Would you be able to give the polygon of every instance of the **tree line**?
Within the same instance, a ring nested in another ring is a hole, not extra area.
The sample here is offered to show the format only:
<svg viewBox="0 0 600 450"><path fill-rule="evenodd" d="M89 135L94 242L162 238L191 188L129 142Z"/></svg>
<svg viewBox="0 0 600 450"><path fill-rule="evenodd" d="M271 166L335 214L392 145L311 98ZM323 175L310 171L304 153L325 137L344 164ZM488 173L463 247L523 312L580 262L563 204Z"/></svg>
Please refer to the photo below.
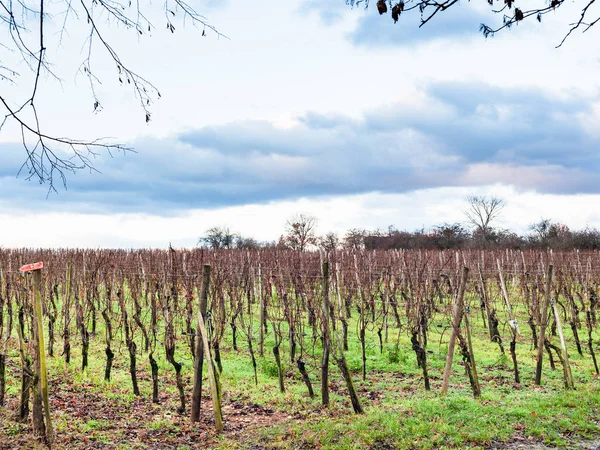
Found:
<svg viewBox="0 0 600 450"><path fill-rule="evenodd" d="M591 250L600 249L600 230L591 226L572 231L566 224L547 218L543 218L529 225L526 233L520 233L498 226L498 221L506 204L504 199L493 196L468 196L467 207L464 212L465 222L441 223L428 229L424 227L413 231L397 229L393 224L386 229L369 230L358 228L350 228L342 235L332 232L320 235L317 231L318 219L310 214L300 213L287 220L283 233L278 240L262 242L235 232L226 226L216 226L209 228L199 240L198 245L205 248L220 249L246 249L269 248L288 249L302 251L319 248L328 251L338 248L376 250L401 249L426 249L430 250L461 249L543 249L568 250L572 249Z"/></svg>

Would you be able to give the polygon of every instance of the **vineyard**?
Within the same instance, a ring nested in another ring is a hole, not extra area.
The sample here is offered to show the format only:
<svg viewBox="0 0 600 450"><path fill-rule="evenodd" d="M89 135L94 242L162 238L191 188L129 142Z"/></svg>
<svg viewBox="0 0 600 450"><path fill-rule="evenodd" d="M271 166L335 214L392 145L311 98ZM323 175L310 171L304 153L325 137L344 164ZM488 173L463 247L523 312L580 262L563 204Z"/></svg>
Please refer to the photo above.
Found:
<svg viewBox="0 0 600 450"><path fill-rule="evenodd" d="M0 250L0 448L448 448L520 448L573 447L592 448L600 435L599 355L600 343L600 252L483 251L361 251L305 252L270 250ZM40 260L44 268L18 269Z"/></svg>

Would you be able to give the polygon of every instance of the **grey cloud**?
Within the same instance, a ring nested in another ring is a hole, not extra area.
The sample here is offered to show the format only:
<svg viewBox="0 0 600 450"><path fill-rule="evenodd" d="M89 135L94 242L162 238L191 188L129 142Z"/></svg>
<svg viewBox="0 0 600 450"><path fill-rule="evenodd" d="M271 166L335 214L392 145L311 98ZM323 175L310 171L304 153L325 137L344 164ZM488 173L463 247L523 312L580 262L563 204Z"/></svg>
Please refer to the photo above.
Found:
<svg viewBox="0 0 600 450"><path fill-rule="evenodd" d="M427 100L421 108L399 104L369 111L360 119L310 112L299 118L297 127L279 128L265 121L238 122L202 128L172 138L132 143L139 153L97 159L97 167L103 174L78 174L69 178L69 190L45 199L46 191L35 183L14 179L23 155L17 144L0 147L0 204L14 207L26 204L42 210L73 210L85 212L147 212L167 215L189 208L206 208L307 197L374 192L405 192L418 189L448 186L473 186L494 183L511 184L519 188L558 193L600 192L595 175L600 168L597 150L600 138L587 134L578 119L591 113L591 100L574 94L559 100L532 89L497 88L485 84L433 84L426 90Z"/></svg>

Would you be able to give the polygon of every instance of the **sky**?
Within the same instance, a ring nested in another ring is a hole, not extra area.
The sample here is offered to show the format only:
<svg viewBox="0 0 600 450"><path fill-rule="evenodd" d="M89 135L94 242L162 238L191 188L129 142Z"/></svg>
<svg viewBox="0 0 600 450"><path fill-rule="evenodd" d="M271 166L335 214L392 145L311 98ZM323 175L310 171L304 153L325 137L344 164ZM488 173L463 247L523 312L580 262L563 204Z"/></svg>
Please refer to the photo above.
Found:
<svg viewBox="0 0 600 450"><path fill-rule="evenodd" d="M153 83L162 95L150 105L150 122L127 83L119 84L116 68L99 46L94 49L92 67L102 83L94 86L102 108L94 113L94 99L85 75L78 71L87 54L88 24L83 20L55 13L47 19L48 58L59 81L48 75L41 78L37 100L40 121L49 134L87 139L106 137L134 148L133 152L99 153L93 160L96 171L68 175L66 190L58 186L57 193L18 172L25 158L18 127L8 122L0 132L0 247L168 247L193 247L209 227L220 225L262 241L277 240L290 216L303 212L319 218L318 233L343 233L350 228L385 229L389 225L410 230L448 222L464 222L467 195L498 195L508 203L497 225L523 232L542 217L557 220L573 228L600 227L600 152L600 30L573 34L561 48L555 48L579 14L575 1L538 21L528 20L485 40L479 31L480 24L501 25L501 15L492 13L486 2L461 2L419 29L419 13L402 16L397 24L371 7L349 7L344 0L303 0L246 2L206 0L191 2L225 37L175 18L175 34L164 28L160 7L149 4L147 15L156 27L141 36L103 18L104 36L127 65ZM14 60L23 76L13 84L0 80L0 92L15 101L26 99L31 85L24 63ZM65 22L69 33L60 40L59 30Z"/></svg>

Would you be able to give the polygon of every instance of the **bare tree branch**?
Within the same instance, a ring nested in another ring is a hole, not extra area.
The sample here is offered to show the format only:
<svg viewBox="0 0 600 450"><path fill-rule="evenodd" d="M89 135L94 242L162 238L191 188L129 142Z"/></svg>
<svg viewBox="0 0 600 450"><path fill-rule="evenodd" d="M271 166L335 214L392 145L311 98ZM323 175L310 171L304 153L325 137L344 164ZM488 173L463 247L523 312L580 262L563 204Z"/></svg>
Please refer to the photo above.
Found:
<svg viewBox="0 0 600 450"><path fill-rule="evenodd" d="M512 14L503 14L503 22L501 26L495 28L482 23L479 28L485 37L489 37L502 30L533 16L540 22L544 15L555 11L564 4L566 0L555 0L539 1L543 5L530 9L524 10L516 6L517 0L502 0L501 8L497 9L492 8L492 12L498 14L509 10ZM387 13L389 4L395 24L401 14L418 9L421 15L420 27L426 24L438 14L457 4L459 0L446 0L442 1L432 0L408 0L404 1L378 0L377 5L380 15ZM579 19L570 25L570 28L556 47L561 47L570 35L578 29L582 28L582 33L586 32L593 26L600 21L600 15L594 16L590 19L590 8L597 0L586 0L581 2L583 5ZM367 8L370 0L346 0L346 3L352 6L357 6L363 3ZM494 0L486 0L490 6L494 6ZM496 0L497 4L501 0Z"/></svg>
<svg viewBox="0 0 600 450"><path fill-rule="evenodd" d="M130 67L120 56L115 43L111 43L109 37L111 24L119 25L133 32L138 38L157 28L151 23L147 12L156 7L151 2L143 3L137 0L133 3L129 0L59 0L53 3L46 0L0 0L0 29L5 31L10 40L0 43L0 108L5 116L0 124L0 133L5 130L5 125L11 121L20 129L21 141L26 157L19 173L27 173L26 179L35 179L41 183L49 185L49 191L55 191L55 180L59 179L66 188L67 175L84 169L95 171L93 159L101 153L108 153L111 157L113 151L132 151L125 144L111 142L107 137L88 140L56 136L43 129L42 120L38 113L37 100L48 76L55 81L62 82L47 59L48 51L45 33L48 23L59 19L58 41L51 44L51 51L62 47L63 38L68 35L70 20L86 20L89 30L82 40L87 50L85 58L78 70L87 77L93 100L93 112L99 112L102 108L96 87L103 82L92 69L92 60L98 48L114 61L119 83L130 85L144 113L144 121L150 122L152 102L160 97L160 92L153 83ZM184 22L188 19L195 27L202 28L202 37L208 29L218 36L227 38L183 0L165 0L162 8L167 20L167 27L171 32L175 31L174 19L178 18ZM14 87L20 80L31 84L26 99L17 99ZM30 73L22 74L13 67L24 62ZM48 10L49 6L58 14L53 16ZM30 26L34 17L36 26Z"/></svg>

